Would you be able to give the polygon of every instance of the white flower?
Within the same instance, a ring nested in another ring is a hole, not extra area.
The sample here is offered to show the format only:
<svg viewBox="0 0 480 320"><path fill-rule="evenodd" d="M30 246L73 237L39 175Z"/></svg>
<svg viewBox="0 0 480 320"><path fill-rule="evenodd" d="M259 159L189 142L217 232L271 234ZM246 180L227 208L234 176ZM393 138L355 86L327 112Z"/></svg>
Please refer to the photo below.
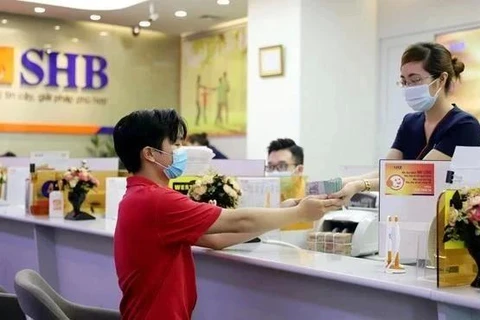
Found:
<svg viewBox="0 0 480 320"><path fill-rule="evenodd" d="M198 190L197 192L199 196L200 194L200 196L205 194L207 191L207 187L205 186L201 186L197 188L199 189Z"/></svg>
<svg viewBox="0 0 480 320"><path fill-rule="evenodd" d="M240 185L233 179L230 179L230 183L235 191L241 191L240 189Z"/></svg>
<svg viewBox="0 0 480 320"><path fill-rule="evenodd" d="M224 184L226 185L223 185L223 190L224 190L226 194L235 199L239 198L238 197L238 195L236 191L228 185Z"/></svg>
<svg viewBox="0 0 480 320"><path fill-rule="evenodd" d="M198 194L194 193L193 193L190 195L194 198L193 199L198 201L199 199L200 201L200 196Z"/></svg>
<svg viewBox="0 0 480 320"><path fill-rule="evenodd" d="M204 176L202 180L203 183L206 184L212 184L214 181L214 177L210 175L206 175L208 176Z"/></svg>

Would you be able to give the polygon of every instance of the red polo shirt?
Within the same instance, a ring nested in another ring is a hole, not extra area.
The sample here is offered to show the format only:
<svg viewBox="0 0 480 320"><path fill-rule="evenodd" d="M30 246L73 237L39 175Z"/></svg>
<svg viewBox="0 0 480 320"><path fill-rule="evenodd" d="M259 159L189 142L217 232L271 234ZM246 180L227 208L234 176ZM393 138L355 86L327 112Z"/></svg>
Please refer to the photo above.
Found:
<svg viewBox="0 0 480 320"><path fill-rule="evenodd" d="M190 319L196 302L196 286L194 264L191 248L217 219L223 209L208 204L194 202L187 197L168 188L161 187L147 179L139 177L128 177L127 182L127 191L119 205L119 212L114 239L114 256L119 285L123 295L120 306L122 319L152 319L179 320Z"/></svg>

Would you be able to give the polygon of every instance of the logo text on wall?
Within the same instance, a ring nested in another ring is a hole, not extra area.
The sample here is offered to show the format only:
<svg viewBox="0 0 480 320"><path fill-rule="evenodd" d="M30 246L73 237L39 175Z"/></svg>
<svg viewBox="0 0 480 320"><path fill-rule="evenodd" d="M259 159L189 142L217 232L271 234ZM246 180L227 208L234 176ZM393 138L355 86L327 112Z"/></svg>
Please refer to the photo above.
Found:
<svg viewBox="0 0 480 320"><path fill-rule="evenodd" d="M109 81L107 73L108 62L105 58L97 55L68 53L64 53L52 51L48 53L40 49L31 48L21 53L20 60L21 69L18 73L21 86L38 86L42 85L47 87L75 89L100 90L106 87ZM0 84L13 84L17 75L15 71L15 56L13 47L0 47ZM77 78L80 71L78 67L80 60L83 60L84 68L83 73L84 77L82 86L77 83ZM59 77L62 73L66 76L66 81L65 85L59 85ZM60 63L60 59L66 60L61 67Z"/></svg>

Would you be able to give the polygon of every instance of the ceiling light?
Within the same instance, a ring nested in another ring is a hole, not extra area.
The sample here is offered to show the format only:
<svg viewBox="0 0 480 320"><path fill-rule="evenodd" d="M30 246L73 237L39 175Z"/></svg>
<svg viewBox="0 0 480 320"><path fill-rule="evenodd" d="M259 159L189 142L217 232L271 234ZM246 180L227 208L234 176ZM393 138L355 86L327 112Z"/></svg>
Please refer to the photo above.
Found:
<svg viewBox="0 0 480 320"><path fill-rule="evenodd" d="M7 24L8 22L8 20L6 19L2 19L1 22L3 24Z"/></svg>
<svg viewBox="0 0 480 320"><path fill-rule="evenodd" d="M150 27L151 23L152 22L148 21L144 20L146 21L141 21L139 22L139 26L145 28Z"/></svg>
<svg viewBox="0 0 480 320"><path fill-rule="evenodd" d="M35 7L34 10L35 13L44 13L46 11L45 8L41 7Z"/></svg>
<svg viewBox="0 0 480 320"><path fill-rule="evenodd" d="M100 11L104 11L124 9L147 1L148 0L126 0L104 1L96 1L74 0L67 0L69 1L61 0L17 0L19 1L39 4L53 6L75 9L83 10Z"/></svg>
<svg viewBox="0 0 480 320"><path fill-rule="evenodd" d="M187 16L187 12L182 10L178 10L180 11L176 11L175 14L176 17L182 18Z"/></svg>
<svg viewBox="0 0 480 320"><path fill-rule="evenodd" d="M54 30L56 30L57 31L61 29L62 28L58 25L56 25L55 27L54 25Z"/></svg>
<svg viewBox="0 0 480 320"><path fill-rule="evenodd" d="M217 0L217 4L220 5L228 5L230 4L230 0Z"/></svg>
<svg viewBox="0 0 480 320"><path fill-rule="evenodd" d="M98 34L100 34L100 36L108 36L108 32L104 31L102 31Z"/></svg>
<svg viewBox="0 0 480 320"><path fill-rule="evenodd" d="M92 14L90 17L91 20L96 21L100 20L101 18L101 16L100 15Z"/></svg>
<svg viewBox="0 0 480 320"><path fill-rule="evenodd" d="M76 43L80 40L77 38L72 38L71 42L72 40L72 42Z"/></svg>

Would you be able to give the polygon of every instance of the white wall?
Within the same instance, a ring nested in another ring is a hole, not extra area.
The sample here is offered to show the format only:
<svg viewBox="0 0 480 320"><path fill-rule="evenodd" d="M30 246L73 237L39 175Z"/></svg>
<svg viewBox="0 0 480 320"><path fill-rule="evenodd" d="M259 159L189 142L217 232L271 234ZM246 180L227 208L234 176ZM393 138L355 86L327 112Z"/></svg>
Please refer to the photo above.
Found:
<svg viewBox="0 0 480 320"><path fill-rule="evenodd" d="M302 4L301 73L301 115L300 140L306 151L306 174L314 178L330 178L340 174L340 165L370 165L375 163L374 157L376 141L375 134L376 130L377 54L377 10L376 1L368 0L345 1L303 0Z"/></svg>
<svg viewBox="0 0 480 320"><path fill-rule="evenodd" d="M246 159L246 136L224 137L219 137L209 137L209 143L215 147L224 154L230 159Z"/></svg>
<svg viewBox="0 0 480 320"><path fill-rule="evenodd" d="M398 88L395 84L399 77L400 59L405 48L410 44L421 41L434 41L436 34L474 27L480 27L480 0L460 0L456 1L434 0L406 0L402 1L390 0L379 0L379 11L378 26L380 41L380 77L378 119L377 157L383 157L392 143L399 125L404 115L411 111L406 105Z"/></svg>
<svg viewBox="0 0 480 320"><path fill-rule="evenodd" d="M480 21L480 1L476 0L400 0L379 0L379 14L378 18L379 26L379 38L385 38L420 33L425 33L429 32L433 34L442 29L450 28L453 26L458 27L471 25Z"/></svg>
<svg viewBox="0 0 480 320"><path fill-rule="evenodd" d="M301 0L249 0L248 17L248 56L247 115L247 159L262 159L266 157L266 149L271 140L281 137L289 137L300 143L300 36ZM285 76L273 78L259 78L259 48L279 44L285 47Z"/></svg>

